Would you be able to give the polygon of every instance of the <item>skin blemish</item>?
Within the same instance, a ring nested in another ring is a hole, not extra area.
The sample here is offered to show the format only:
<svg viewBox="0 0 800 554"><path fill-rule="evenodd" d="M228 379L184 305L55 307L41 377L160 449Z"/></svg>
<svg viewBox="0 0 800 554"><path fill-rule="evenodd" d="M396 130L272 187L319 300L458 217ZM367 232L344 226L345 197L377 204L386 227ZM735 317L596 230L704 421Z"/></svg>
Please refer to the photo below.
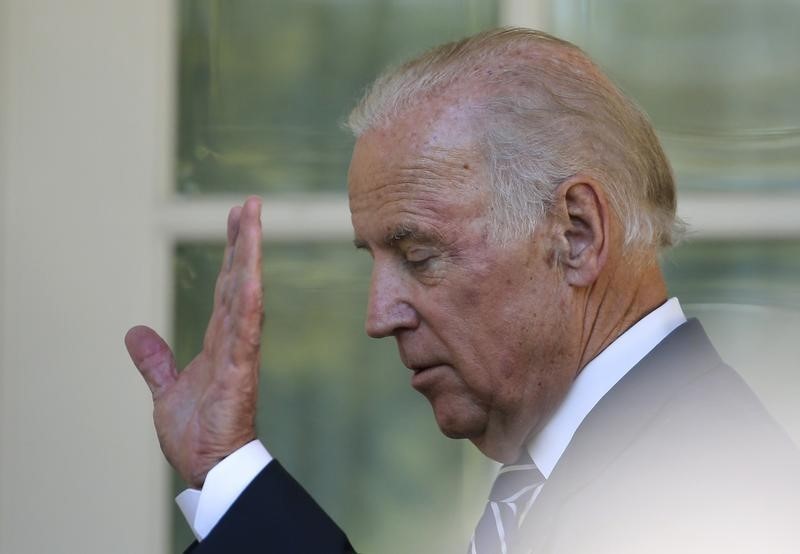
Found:
<svg viewBox="0 0 800 554"><path fill-rule="evenodd" d="M468 170L470 169L470 165L468 163L464 163L462 167L464 168L462 169Z"/></svg>

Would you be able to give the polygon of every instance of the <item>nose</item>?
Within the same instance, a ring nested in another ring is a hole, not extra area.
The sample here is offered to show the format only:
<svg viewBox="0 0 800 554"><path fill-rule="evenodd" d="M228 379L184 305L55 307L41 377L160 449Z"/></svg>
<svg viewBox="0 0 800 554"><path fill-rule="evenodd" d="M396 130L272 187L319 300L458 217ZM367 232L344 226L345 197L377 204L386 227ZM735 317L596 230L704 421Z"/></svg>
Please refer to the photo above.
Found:
<svg viewBox="0 0 800 554"><path fill-rule="evenodd" d="M392 268L389 264L380 263L376 260L373 267L365 325L366 334L373 338L381 338L393 335L403 329L412 329L417 327L419 323L419 317L416 311L412 306L409 294L410 290L405 276L401 274L400 270Z"/></svg>

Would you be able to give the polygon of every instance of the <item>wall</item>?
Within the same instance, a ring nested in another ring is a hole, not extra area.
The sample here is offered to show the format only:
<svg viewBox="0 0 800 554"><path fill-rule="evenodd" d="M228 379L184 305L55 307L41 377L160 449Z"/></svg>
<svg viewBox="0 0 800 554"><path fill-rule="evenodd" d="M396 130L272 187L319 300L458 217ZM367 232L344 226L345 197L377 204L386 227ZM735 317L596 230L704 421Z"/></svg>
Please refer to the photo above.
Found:
<svg viewBox="0 0 800 554"><path fill-rule="evenodd" d="M121 340L128 326L143 321L162 329L168 327L168 253L154 217L170 183L174 20L170 1L139 0L135 2L3 0L0 4L0 265L0 553L53 552L166 552L167 539L167 472L152 430L149 393L128 359Z"/></svg>

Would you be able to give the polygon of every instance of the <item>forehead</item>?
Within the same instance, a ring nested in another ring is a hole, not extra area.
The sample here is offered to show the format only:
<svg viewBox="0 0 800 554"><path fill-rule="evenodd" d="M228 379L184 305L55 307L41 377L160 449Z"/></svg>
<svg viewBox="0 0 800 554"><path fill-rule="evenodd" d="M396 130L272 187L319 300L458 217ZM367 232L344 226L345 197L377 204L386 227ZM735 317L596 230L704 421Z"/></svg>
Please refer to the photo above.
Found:
<svg viewBox="0 0 800 554"><path fill-rule="evenodd" d="M406 226L415 227L447 223L451 220L467 217L478 217L485 208L488 192L488 178L482 153L474 140L468 117L456 107L441 109L431 108L419 110L383 128L369 130L357 140L352 157L348 181L350 204L356 235L371 231L380 231L378 221L385 231L394 226ZM371 229L365 229L368 222Z"/></svg>

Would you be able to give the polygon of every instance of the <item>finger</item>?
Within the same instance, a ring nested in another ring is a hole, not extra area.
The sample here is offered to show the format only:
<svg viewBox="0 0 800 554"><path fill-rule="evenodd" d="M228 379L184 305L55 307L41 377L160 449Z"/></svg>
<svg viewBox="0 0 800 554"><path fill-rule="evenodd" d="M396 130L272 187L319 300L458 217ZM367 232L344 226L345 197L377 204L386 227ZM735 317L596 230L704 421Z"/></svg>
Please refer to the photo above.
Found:
<svg viewBox="0 0 800 554"><path fill-rule="evenodd" d="M153 330L144 326L136 326L129 330L125 337L125 345L134 364L140 372L151 391L154 398L156 398L173 384L178 379L174 357L171 350L163 339Z"/></svg>
<svg viewBox="0 0 800 554"><path fill-rule="evenodd" d="M245 279L256 278L260 280L261 260L261 199L252 195L246 200L241 213L239 224L239 229L234 248L232 269L238 273L240 281Z"/></svg>
<svg viewBox="0 0 800 554"><path fill-rule="evenodd" d="M234 326L233 331L234 339L231 351L232 359L235 366L257 370L259 366L259 356L263 317L263 292L260 280L250 279L241 284L238 290L232 306Z"/></svg>
<svg viewBox="0 0 800 554"><path fill-rule="evenodd" d="M224 323L231 311L242 282L248 279L258 280L260 289L261 269L261 224L260 219L261 199L257 197L249 197L242 207L236 207L231 210L228 220L228 240L224 257L229 261L224 263L216 284L214 299L214 310L204 338L204 348L211 348L216 339L225 337Z"/></svg>
<svg viewBox="0 0 800 554"><path fill-rule="evenodd" d="M224 269L230 270L232 264L234 247L238 235L242 208L241 206L235 206L230 210L227 223L227 240L224 259Z"/></svg>
<svg viewBox="0 0 800 554"><path fill-rule="evenodd" d="M244 205L240 223L240 229L234 261L237 275L236 288L231 301L231 312L233 316L233 341L231 354L235 365L258 371L260 342L263 317L263 293L261 277L261 200L256 197L249 197Z"/></svg>
<svg viewBox="0 0 800 554"><path fill-rule="evenodd" d="M227 223L227 240L220 269L215 286L214 297L214 304L215 308L221 304L223 299L226 282L225 278L230 271L233 259L234 245L238 235L242 206L234 206L229 213Z"/></svg>
<svg viewBox="0 0 800 554"><path fill-rule="evenodd" d="M238 274L236 290L231 303L234 325L233 331L234 339L231 352L234 365L258 372L261 331L263 319L263 293L261 277L261 200L256 197L249 197L244 205L240 225L240 231L234 257L234 265Z"/></svg>

